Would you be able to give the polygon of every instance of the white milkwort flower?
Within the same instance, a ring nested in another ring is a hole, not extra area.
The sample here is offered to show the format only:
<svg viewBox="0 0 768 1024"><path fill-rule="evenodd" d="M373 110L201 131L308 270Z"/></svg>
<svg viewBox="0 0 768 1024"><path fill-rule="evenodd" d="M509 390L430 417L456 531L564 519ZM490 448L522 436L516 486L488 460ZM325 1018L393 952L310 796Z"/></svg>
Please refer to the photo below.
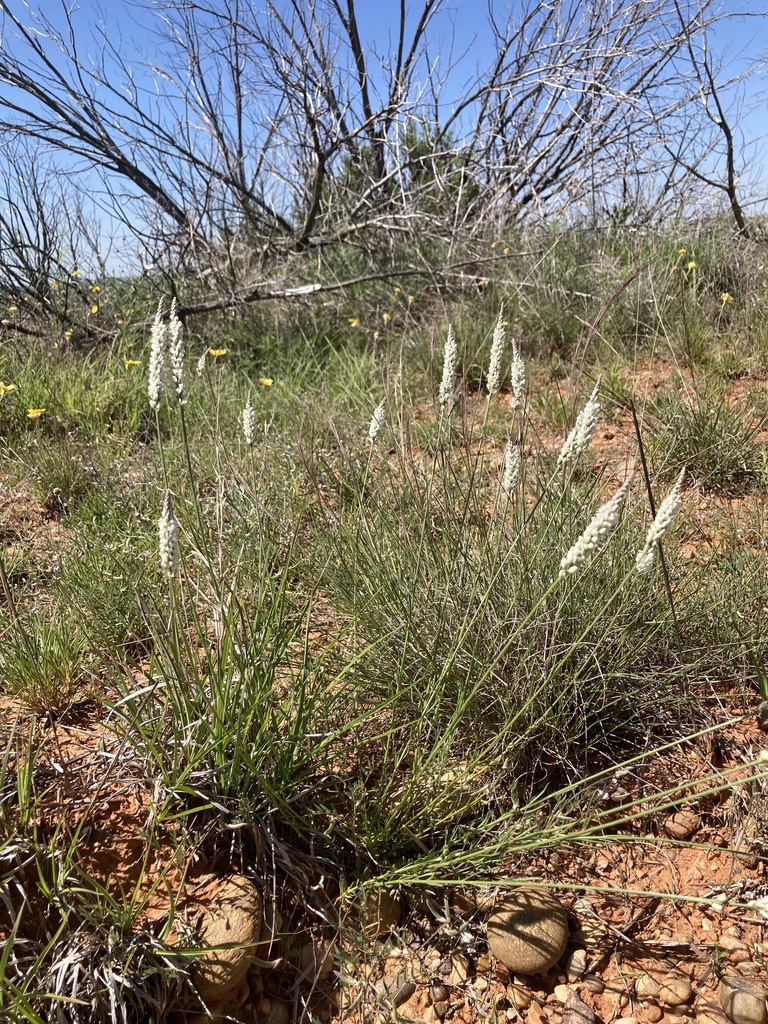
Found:
<svg viewBox="0 0 768 1024"><path fill-rule="evenodd" d="M164 384L163 382L167 341L167 334L166 327L162 320L163 303L161 299L157 310L150 334L151 344L148 374L148 395L151 408L157 410L160 404Z"/></svg>
<svg viewBox="0 0 768 1024"><path fill-rule="evenodd" d="M503 468L501 486L502 490L507 497L511 497L517 486L519 479L521 463L520 452L518 446L510 438L507 442L503 462Z"/></svg>
<svg viewBox="0 0 768 1024"><path fill-rule="evenodd" d="M613 497L599 508L584 532L561 560L559 575L561 579L578 571L590 554L602 546L608 539L618 524L622 504L630 487L631 477L628 477Z"/></svg>
<svg viewBox="0 0 768 1024"><path fill-rule="evenodd" d="M650 572L655 562L656 551L659 543L670 527L682 505L682 486L686 471L685 467L680 473L673 487L660 505L653 522L648 530L643 548L636 554L636 568L638 572L644 574Z"/></svg>
<svg viewBox="0 0 768 1024"><path fill-rule="evenodd" d="M176 395L181 405L187 401L184 394L186 377L185 364L185 353L183 325L177 314L177 305L175 297L172 301L166 330L168 353L171 375L174 385Z"/></svg>
<svg viewBox="0 0 768 1024"><path fill-rule="evenodd" d="M252 402L252 394L249 392L246 404L243 410L242 417L243 433L247 445L251 446L254 444L256 432L256 417Z"/></svg>
<svg viewBox="0 0 768 1024"><path fill-rule="evenodd" d="M197 361L196 366L196 372L198 377L202 376L205 371L206 363L206 352L204 351Z"/></svg>
<svg viewBox="0 0 768 1024"><path fill-rule="evenodd" d="M502 380L501 364L505 341L505 332L503 318L504 308L502 304L494 330L489 359L489 365L487 373L487 388L489 400L499 392Z"/></svg>
<svg viewBox="0 0 768 1024"><path fill-rule="evenodd" d="M453 395L457 356L457 347L452 326L449 326L447 339L444 346L442 375L440 384L438 397L440 408L443 410Z"/></svg>
<svg viewBox="0 0 768 1024"><path fill-rule="evenodd" d="M601 407L598 399L601 383L601 378L599 376L589 399L578 416L558 456L557 463L558 467L563 465L571 459L576 458L589 446L596 428Z"/></svg>
<svg viewBox="0 0 768 1024"><path fill-rule="evenodd" d="M514 407L519 406L525 390L526 378L525 365L521 356L518 340L513 333L512 340L512 344L513 356L510 371L510 380Z"/></svg>
<svg viewBox="0 0 768 1024"><path fill-rule="evenodd" d="M375 409L370 422L368 433L369 440L372 446L377 440L385 421L386 399L385 397Z"/></svg>
<svg viewBox="0 0 768 1024"><path fill-rule="evenodd" d="M179 528L178 523L173 513L170 491L166 491L164 503L159 522L159 557L162 570L169 577L175 576L178 572L179 566Z"/></svg>

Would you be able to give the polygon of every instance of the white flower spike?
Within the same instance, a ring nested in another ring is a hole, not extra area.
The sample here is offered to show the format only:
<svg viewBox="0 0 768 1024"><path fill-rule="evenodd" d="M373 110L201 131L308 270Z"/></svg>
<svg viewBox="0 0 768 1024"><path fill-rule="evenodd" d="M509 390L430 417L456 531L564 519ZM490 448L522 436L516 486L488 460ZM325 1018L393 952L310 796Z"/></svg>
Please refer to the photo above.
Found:
<svg viewBox="0 0 768 1024"><path fill-rule="evenodd" d="M489 360L489 365L487 373L487 388L489 400L499 393L502 381L501 363L505 342L505 332L503 318L504 308L502 304L494 330Z"/></svg>
<svg viewBox="0 0 768 1024"><path fill-rule="evenodd" d="M576 458L589 446L596 428L601 407L598 399L601 383L601 377L598 377L597 381L590 397L582 410L579 414L558 456L557 466L560 467L570 460Z"/></svg>
<svg viewBox="0 0 768 1024"><path fill-rule="evenodd" d="M650 572L655 562L656 552L659 543L670 527L682 505L682 486L686 472L685 467L680 473L673 487L660 505L653 522L648 530L643 548L636 554L636 568L639 573L644 574Z"/></svg>
<svg viewBox="0 0 768 1024"><path fill-rule="evenodd" d="M604 545L619 523L621 507L630 487L631 477L628 477L613 497L599 508L584 532L561 560L559 575L561 579L578 571L592 553Z"/></svg>
<svg viewBox="0 0 768 1024"><path fill-rule="evenodd" d="M457 347L452 327L449 325L448 334L444 347L442 376L439 388L438 399L441 410L447 405L453 394L457 357Z"/></svg>
<svg viewBox="0 0 768 1024"><path fill-rule="evenodd" d="M166 576L173 577L178 573L179 565L179 528L178 523L173 513L170 492L167 490L159 523L159 556L161 567Z"/></svg>

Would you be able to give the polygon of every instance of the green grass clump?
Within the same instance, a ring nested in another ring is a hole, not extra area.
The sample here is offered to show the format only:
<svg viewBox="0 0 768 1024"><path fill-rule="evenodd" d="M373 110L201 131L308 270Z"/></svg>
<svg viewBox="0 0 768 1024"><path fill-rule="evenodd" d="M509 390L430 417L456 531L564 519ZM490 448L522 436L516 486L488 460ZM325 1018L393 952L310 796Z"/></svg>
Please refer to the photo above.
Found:
<svg viewBox="0 0 768 1024"><path fill-rule="evenodd" d="M146 387L150 353L139 337L103 352L3 350L0 376L15 386L0 398L5 478L28 482L39 508L68 538L45 576L25 572L36 546L5 505L0 671L29 744L12 732L2 763L2 864L8 895L1 1009L22 1019L109 1019L114 999L124 999L129 1019L162 1018L186 986L180 968L188 940L171 942L177 892L171 892L168 920L153 934L145 919L148 869L127 889L93 878L77 844L95 807L126 778L151 795L146 856L163 837L179 862L238 868L293 888L325 914L379 888L483 884L541 849L643 831L648 815L686 799L685 778L636 805L605 808L599 795L606 777L710 725L706 681L737 651L746 702L758 695L763 647L764 536L757 516L747 547L738 528L719 531L723 545L740 548L737 562L720 546L683 563L675 541L694 532L697 490L760 496L765 485L759 421L705 385L718 362L723 310L747 338L746 314L714 293L739 282L722 274L725 249L713 238L685 242L698 268L683 270L680 239L584 233L535 236L535 256L504 255L486 285L439 287L434 297L378 285L327 305L222 316L178 353L157 409L150 409ZM46 784L51 765L32 754L39 717L53 728L95 703L111 769L93 785L77 821L57 821ZM630 447L617 453L594 441L595 418L618 425L636 405L632 368L660 353L683 361L694 384L646 402ZM505 344L498 393L486 395L496 315L489 296L504 298L508 333L518 338L529 386L513 393ZM682 510L642 574L635 560L670 483L684 469ZM22 898L31 874L55 911L44 936L30 927ZM63 986L57 968L79 949L89 960L80 989ZM449 321L457 338L456 363L443 379ZM606 373L587 416L582 407L603 367ZM573 458L563 459L558 440L571 430ZM245 437L242 416L249 396L254 418ZM672 340L688 329L684 353Z"/></svg>

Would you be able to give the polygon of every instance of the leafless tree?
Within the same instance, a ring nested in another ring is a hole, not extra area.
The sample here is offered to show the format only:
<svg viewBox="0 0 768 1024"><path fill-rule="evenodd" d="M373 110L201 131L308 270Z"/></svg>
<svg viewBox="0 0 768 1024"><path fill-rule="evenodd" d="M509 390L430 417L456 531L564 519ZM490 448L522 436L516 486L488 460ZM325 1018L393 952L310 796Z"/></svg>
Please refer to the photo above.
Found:
<svg viewBox="0 0 768 1024"><path fill-rule="evenodd" d="M0 0L0 128L57 154L72 175L81 167L101 177L103 204L154 263L171 270L196 271L195 308L208 310L321 287L316 266L301 256L337 253L341 245L358 253L353 277L408 271L433 273L435 261L451 265L474 236L534 217L560 216L582 203L594 210L620 201L632 215L651 214L693 177L701 180L713 140L702 143L692 124L684 161L668 140L691 96L680 70L680 57L690 57L691 39L720 16L708 0L529 0L502 19L491 2L489 19L495 42L491 65L471 73L459 98L447 96L449 67L432 52L435 19L447 0L422 0L414 19L400 0L392 45L384 50L363 38L355 0L264 0L258 10L252 0L145 0L160 40L149 66L134 60L101 28L90 52L79 36L75 15L62 1L58 24L20 0ZM409 264L394 266L400 238L409 241ZM646 209L633 211L641 195Z"/></svg>

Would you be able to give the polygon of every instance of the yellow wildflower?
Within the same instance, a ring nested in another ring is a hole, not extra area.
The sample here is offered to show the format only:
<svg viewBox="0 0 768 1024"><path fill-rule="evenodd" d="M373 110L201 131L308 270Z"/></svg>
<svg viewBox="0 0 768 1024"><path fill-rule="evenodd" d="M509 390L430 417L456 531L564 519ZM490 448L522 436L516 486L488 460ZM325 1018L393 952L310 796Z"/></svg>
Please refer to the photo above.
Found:
<svg viewBox="0 0 768 1024"><path fill-rule="evenodd" d="M64 337L66 341L70 341L73 335L73 331L71 328L66 331L65 332Z"/></svg>
<svg viewBox="0 0 768 1024"><path fill-rule="evenodd" d="M495 241L491 243L491 248L497 248L499 242Z"/></svg>
<svg viewBox="0 0 768 1024"><path fill-rule="evenodd" d="M505 246L504 249L504 254L508 254L512 251L511 250L509 246Z"/></svg>
<svg viewBox="0 0 768 1024"><path fill-rule="evenodd" d="M16 390L16 385L12 384L6 384L4 381L0 380L0 398L5 394L9 392Z"/></svg>
<svg viewBox="0 0 768 1024"><path fill-rule="evenodd" d="M273 382L274 382L272 378L263 377L259 378L259 383L264 386L268 387L272 386Z"/></svg>
<svg viewBox="0 0 768 1024"><path fill-rule="evenodd" d="M391 314L387 312L386 311L383 315L383 320L386 322L390 322L392 318Z"/></svg>
<svg viewBox="0 0 768 1024"><path fill-rule="evenodd" d="M57 290L59 286L58 287L58 282L54 280L53 280L49 282L49 286L51 290Z"/></svg>
<svg viewBox="0 0 768 1024"><path fill-rule="evenodd" d="M46 410L46 408L29 408L27 411L27 417L30 419L35 419L40 417Z"/></svg>
<svg viewBox="0 0 768 1024"><path fill-rule="evenodd" d="M123 360L125 368L128 369L129 367L141 365L140 360L124 358Z"/></svg>
<svg viewBox="0 0 768 1024"><path fill-rule="evenodd" d="M353 327L358 327L360 322L358 317L349 317L348 319L348 323Z"/></svg>
<svg viewBox="0 0 768 1024"><path fill-rule="evenodd" d="M99 311L99 306L95 304L91 306L90 310L91 314L96 315Z"/></svg>
<svg viewBox="0 0 768 1024"><path fill-rule="evenodd" d="M218 349L209 348L206 353L215 358L222 357L226 355L228 351L226 348L216 348Z"/></svg>
<svg viewBox="0 0 768 1024"><path fill-rule="evenodd" d="M686 255L688 251L684 248L680 248L678 251L678 255L682 257Z"/></svg>
<svg viewBox="0 0 768 1024"><path fill-rule="evenodd" d="M0 324L2 324L2 326L6 326L10 324L10 320L6 318L2 318L4 319L0 320Z"/></svg>
<svg viewBox="0 0 768 1024"><path fill-rule="evenodd" d="M75 268L70 273L72 277L77 277L81 274L80 273L79 269Z"/></svg>
<svg viewBox="0 0 768 1024"><path fill-rule="evenodd" d="M732 295L726 291L721 294L721 299L724 304L732 304L734 300Z"/></svg>
<svg viewBox="0 0 768 1024"><path fill-rule="evenodd" d="M8 310L9 314L14 315L19 312L18 311L18 307L14 305L11 305Z"/></svg>
<svg viewBox="0 0 768 1024"><path fill-rule="evenodd" d="M411 303L414 301L415 297L415 295L413 294L409 294L408 297L408 302Z"/></svg>
<svg viewBox="0 0 768 1024"><path fill-rule="evenodd" d="M482 287L486 286L489 284L489 280L486 278L482 278L478 280L478 285Z"/></svg>
<svg viewBox="0 0 768 1024"><path fill-rule="evenodd" d="M99 285L95 284L90 286L89 291L96 294L100 292L101 291L101 287Z"/></svg>
<svg viewBox="0 0 768 1024"><path fill-rule="evenodd" d="M696 269L697 265L695 261L689 261L687 265L687 270L691 271Z"/></svg>

